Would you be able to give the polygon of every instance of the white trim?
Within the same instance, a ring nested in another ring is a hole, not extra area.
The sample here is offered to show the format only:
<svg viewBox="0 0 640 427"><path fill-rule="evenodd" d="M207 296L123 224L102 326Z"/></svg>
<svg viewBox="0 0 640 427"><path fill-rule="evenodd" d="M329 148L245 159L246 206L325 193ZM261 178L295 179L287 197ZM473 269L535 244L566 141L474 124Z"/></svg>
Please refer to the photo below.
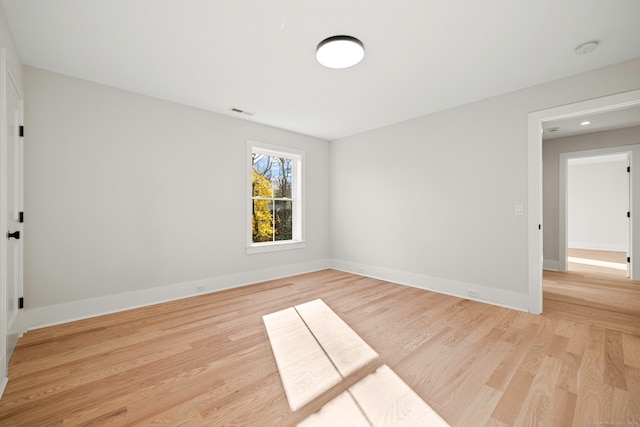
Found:
<svg viewBox="0 0 640 427"><path fill-rule="evenodd" d="M246 253L249 254L261 253L279 251L292 250L297 249L301 249L306 247L306 241L280 241L278 242L269 242L254 244L246 248Z"/></svg>
<svg viewBox="0 0 640 427"><path fill-rule="evenodd" d="M439 278L413 273L333 259L324 259L302 263L208 278L130 292L116 294L48 306L26 309L24 317L27 330L31 330L123 311L224 290L263 282L267 281L331 268L342 271L383 280L399 284L521 311L527 311L527 295L480 285ZM468 296L469 289L478 292L481 297L473 298Z"/></svg>
<svg viewBox="0 0 640 427"><path fill-rule="evenodd" d="M628 248L622 244L610 243L595 242L573 241L569 241L567 247L570 248L608 251L623 252L628 253Z"/></svg>
<svg viewBox="0 0 640 427"><path fill-rule="evenodd" d="M8 382L8 377L3 377L5 378L0 378L0 397L1 399ZM5 363L3 359L1 362L1 363Z"/></svg>
<svg viewBox="0 0 640 427"><path fill-rule="evenodd" d="M6 145L7 125L6 121L7 113L6 113L7 83L6 48L0 48L0 235L5 237L7 232L6 203L6 179L5 175L6 165ZM0 380L3 380L2 389L6 384L6 379L8 375L7 346L6 305L7 283L6 270L6 245L7 239L3 237L0 241L0 307L2 307L0 319Z"/></svg>
<svg viewBox="0 0 640 427"><path fill-rule="evenodd" d="M528 272L529 312L537 314L542 313L542 267L543 263L542 246L542 149L542 116L530 112L528 122L528 164L528 217L527 221L528 229Z"/></svg>
<svg viewBox="0 0 640 427"><path fill-rule="evenodd" d="M614 154L626 154L628 157L628 165L632 167L632 178L633 176L633 152L640 156L640 144L626 146L610 147L562 153L559 156L559 217L558 246L559 250L558 271L567 272L567 248L572 247L590 249L597 249L594 247L590 247L588 242L568 242L568 164L569 160L574 159ZM633 248L634 237L633 234L633 218L636 217L636 210L631 208L633 205L633 178L629 183L629 210L633 213L630 219L629 242L629 248L617 249L605 247L598 248L604 250L620 250L628 253L632 258L632 266L634 265Z"/></svg>
<svg viewBox="0 0 640 427"><path fill-rule="evenodd" d="M18 190L15 196L14 204L15 208L13 219L17 221L19 213L24 211L24 136L21 141L17 143L15 155L18 158L13 160L16 164L15 179ZM22 235L18 244L17 279L18 283L17 298L24 297L24 243L25 235L24 224L17 224ZM24 98L22 93L8 67L6 73L8 78L7 84L10 82L18 97L19 110L18 115L19 126L24 125ZM17 326L18 338L22 337L24 333L24 319L23 310L18 309L14 321ZM5 114L1 117L4 117L6 123L6 97L5 99ZM9 325L7 322L6 326L8 329Z"/></svg>
<svg viewBox="0 0 640 427"><path fill-rule="evenodd" d="M306 247L305 236L306 219L305 221L306 202L305 155L304 151L282 146L264 143L252 140L247 140L247 178L246 195L247 199L246 220L246 254L252 254L288 250L301 249ZM292 189L293 223L293 241L284 241L253 243L252 236L252 211L253 207L252 198L252 172L253 168L252 157L253 152L274 156L283 156L294 160L293 168L294 184Z"/></svg>
<svg viewBox="0 0 640 427"><path fill-rule="evenodd" d="M640 90L631 91L576 103L529 113L528 118L528 198L529 202L528 213L528 228L529 311L538 314L542 313L542 261L542 233L537 226L542 223L542 187L541 183L542 175L541 169L542 163L542 139L541 134L543 122L562 118L575 117L587 114L609 111L616 109L640 105Z"/></svg>
<svg viewBox="0 0 640 427"><path fill-rule="evenodd" d="M528 295L481 285L456 281L397 270L334 259L332 263L334 269L373 278L457 297L522 311L528 311ZM477 291L480 296L476 298L468 296L468 291Z"/></svg>
<svg viewBox="0 0 640 427"><path fill-rule="evenodd" d="M24 317L27 330L40 328L127 310L194 296L243 286L281 278L330 268L330 259L319 260L264 269L244 272L169 285L87 299L42 307L26 309Z"/></svg>

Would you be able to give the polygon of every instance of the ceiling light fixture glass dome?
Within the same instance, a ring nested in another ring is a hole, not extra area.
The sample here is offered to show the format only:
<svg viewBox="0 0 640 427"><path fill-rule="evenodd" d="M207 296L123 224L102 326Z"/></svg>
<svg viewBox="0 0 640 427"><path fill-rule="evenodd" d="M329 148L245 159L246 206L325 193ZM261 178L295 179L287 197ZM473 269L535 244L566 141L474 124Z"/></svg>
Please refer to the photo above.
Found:
<svg viewBox="0 0 640 427"><path fill-rule="evenodd" d="M316 50L316 58L319 63L329 68L339 69L354 66L362 60L364 56L364 47L362 42L356 38L344 35L340 35L327 38L319 43Z"/></svg>

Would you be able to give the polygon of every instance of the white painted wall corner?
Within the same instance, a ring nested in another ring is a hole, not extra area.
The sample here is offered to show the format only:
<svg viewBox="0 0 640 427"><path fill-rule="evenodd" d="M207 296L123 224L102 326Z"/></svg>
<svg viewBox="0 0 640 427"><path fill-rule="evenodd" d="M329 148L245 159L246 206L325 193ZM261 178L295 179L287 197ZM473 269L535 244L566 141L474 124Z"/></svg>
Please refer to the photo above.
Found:
<svg viewBox="0 0 640 427"><path fill-rule="evenodd" d="M476 284L462 282L402 271L357 263L342 260L332 259L332 265L334 269L387 281L426 290L490 304L516 310L528 312L529 302L529 295L484 286ZM470 291L474 294L470 296Z"/></svg>

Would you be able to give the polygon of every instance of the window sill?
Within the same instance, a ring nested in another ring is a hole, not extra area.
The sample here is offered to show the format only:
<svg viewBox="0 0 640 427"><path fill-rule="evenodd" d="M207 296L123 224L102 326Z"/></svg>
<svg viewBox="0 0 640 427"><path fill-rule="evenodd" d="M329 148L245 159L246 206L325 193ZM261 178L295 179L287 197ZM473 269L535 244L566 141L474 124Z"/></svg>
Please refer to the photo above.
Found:
<svg viewBox="0 0 640 427"><path fill-rule="evenodd" d="M306 241L287 241L285 242L271 242L267 243L255 244L246 248L248 254L254 254L259 253L281 251L290 250L301 249L306 247Z"/></svg>

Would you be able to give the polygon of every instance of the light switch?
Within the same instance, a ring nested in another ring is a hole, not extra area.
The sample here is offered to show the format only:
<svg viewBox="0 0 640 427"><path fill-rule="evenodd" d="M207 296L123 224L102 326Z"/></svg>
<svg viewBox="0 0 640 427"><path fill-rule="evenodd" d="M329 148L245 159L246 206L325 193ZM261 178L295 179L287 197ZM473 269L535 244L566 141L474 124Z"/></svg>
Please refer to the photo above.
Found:
<svg viewBox="0 0 640 427"><path fill-rule="evenodd" d="M522 204L516 204L515 207L515 215L522 216L524 213L524 208Z"/></svg>

